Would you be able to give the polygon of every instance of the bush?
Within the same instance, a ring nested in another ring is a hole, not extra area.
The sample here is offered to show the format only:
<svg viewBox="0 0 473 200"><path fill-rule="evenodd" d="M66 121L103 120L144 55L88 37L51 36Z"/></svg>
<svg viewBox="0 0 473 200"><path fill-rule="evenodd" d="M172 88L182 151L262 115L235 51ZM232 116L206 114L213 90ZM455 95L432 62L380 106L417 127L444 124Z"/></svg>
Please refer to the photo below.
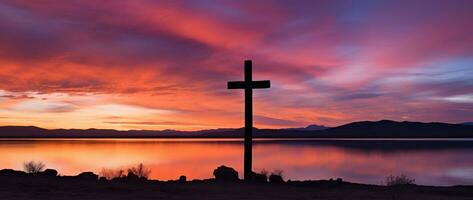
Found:
<svg viewBox="0 0 473 200"><path fill-rule="evenodd" d="M274 173L273 171L269 177L269 182L274 183L282 183L284 182L283 175L283 171L281 170L275 170Z"/></svg>
<svg viewBox="0 0 473 200"><path fill-rule="evenodd" d="M108 180L118 179L125 178L148 179L151 172L150 168L145 167L142 163L134 167L128 168L126 171L121 168L115 169L111 169L103 168L99 174L101 178Z"/></svg>
<svg viewBox="0 0 473 200"><path fill-rule="evenodd" d="M45 164L42 162L41 161L37 162L34 161L24 162L24 168L27 173L37 173L41 172L45 168Z"/></svg>
<svg viewBox="0 0 473 200"><path fill-rule="evenodd" d="M386 177L386 185L389 186L394 186L407 185L411 185L415 184L415 179L408 178L406 175L402 174L398 176L389 175L391 176Z"/></svg>
<svg viewBox="0 0 473 200"><path fill-rule="evenodd" d="M134 167L128 169L128 174L133 174L137 176L138 178L143 179L148 179L149 176L151 172L151 170L143 165L141 162L138 166Z"/></svg>

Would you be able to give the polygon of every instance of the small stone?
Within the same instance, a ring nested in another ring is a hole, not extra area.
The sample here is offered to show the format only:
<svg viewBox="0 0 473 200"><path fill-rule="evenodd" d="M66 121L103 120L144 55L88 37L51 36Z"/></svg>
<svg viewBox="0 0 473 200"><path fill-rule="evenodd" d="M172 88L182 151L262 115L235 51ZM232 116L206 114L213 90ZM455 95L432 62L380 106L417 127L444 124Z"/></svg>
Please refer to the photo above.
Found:
<svg viewBox="0 0 473 200"><path fill-rule="evenodd" d="M182 175L181 177L180 175L178 182L181 183L185 183L187 180L186 176Z"/></svg>

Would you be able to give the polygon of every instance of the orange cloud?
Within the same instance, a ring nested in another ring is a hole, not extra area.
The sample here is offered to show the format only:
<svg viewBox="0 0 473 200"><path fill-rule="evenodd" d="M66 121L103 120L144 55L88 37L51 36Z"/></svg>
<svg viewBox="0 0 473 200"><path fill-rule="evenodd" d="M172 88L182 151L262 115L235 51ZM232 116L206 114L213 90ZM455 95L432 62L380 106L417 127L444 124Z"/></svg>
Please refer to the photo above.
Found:
<svg viewBox="0 0 473 200"><path fill-rule="evenodd" d="M0 2L0 90L4 93L0 99L0 124L32 124L51 128L72 127L85 127L131 129L157 129L166 128L190 130L209 128L242 126L243 97L240 92L225 90L226 81L242 79L242 60L254 59L254 79L271 79L273 88L255 93L256 126L274 128L305 125L315 123L333 126L357 120L376 120L381 119L459 122L471 119L471 103L448 101L448 99L473 95L470 71L472 44L469 8L472 2L465 1L446 5L442 2L434 2L427 7L415 2L406 2L394 5L383 3L376 6L362 4L358 6L340 5L336 2L284 2L264 3L240 1L233 2L157 1L130 1L110 2L46 0L40 4L22 0ZM118 113L124 108L135 108L143 112L139 115L125 116ZM101 109L110 105L119 107L117 113L103 113ZM148 114L148 110L172 112ZM102 112L100 116L93 116L94 112Z"/></svg>

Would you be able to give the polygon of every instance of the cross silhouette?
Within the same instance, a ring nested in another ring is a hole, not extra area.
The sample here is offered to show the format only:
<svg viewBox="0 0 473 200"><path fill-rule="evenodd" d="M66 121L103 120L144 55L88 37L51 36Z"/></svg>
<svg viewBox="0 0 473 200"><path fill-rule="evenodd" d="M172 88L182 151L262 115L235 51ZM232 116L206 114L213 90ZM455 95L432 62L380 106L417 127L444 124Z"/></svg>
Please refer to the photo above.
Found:
<svg viewBox="0 0 473 200"><path fill-rule="evenodd" d="M253 106L252 102L253 98L253 89L257 89L270 88L270 80L256 81L252 80L252 60L244 60L244 81L228 81L228 89L245 89L245 122L244 157L244 177L245 181L250 181L252 176L252 141L253 119Z"/></svg>

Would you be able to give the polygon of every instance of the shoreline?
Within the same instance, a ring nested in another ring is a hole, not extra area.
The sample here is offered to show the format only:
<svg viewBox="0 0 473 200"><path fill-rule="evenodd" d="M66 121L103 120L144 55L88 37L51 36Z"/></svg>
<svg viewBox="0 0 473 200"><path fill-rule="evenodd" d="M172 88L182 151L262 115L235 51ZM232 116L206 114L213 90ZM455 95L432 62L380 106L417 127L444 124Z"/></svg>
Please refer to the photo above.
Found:
<svg viewBox="0 0 473 200"><path fill-rule="evenodd" d="M64 140L154 140L152 139L165 141L168 140L183 140L210 141L214 140L219 141L244 141L244 138L238 137L0 137L0 141L11 141L20 140L24 141L33 140L58 140L56 141ZM361 138L352 137L348 138L336 137L331 138L327 137L323 138L312 137L256 137L252 139L255 141L473 141L473 137L457 138L440 137L422 138L385 138L381 137L377 138L369 138L359 137Z"/></svg>

